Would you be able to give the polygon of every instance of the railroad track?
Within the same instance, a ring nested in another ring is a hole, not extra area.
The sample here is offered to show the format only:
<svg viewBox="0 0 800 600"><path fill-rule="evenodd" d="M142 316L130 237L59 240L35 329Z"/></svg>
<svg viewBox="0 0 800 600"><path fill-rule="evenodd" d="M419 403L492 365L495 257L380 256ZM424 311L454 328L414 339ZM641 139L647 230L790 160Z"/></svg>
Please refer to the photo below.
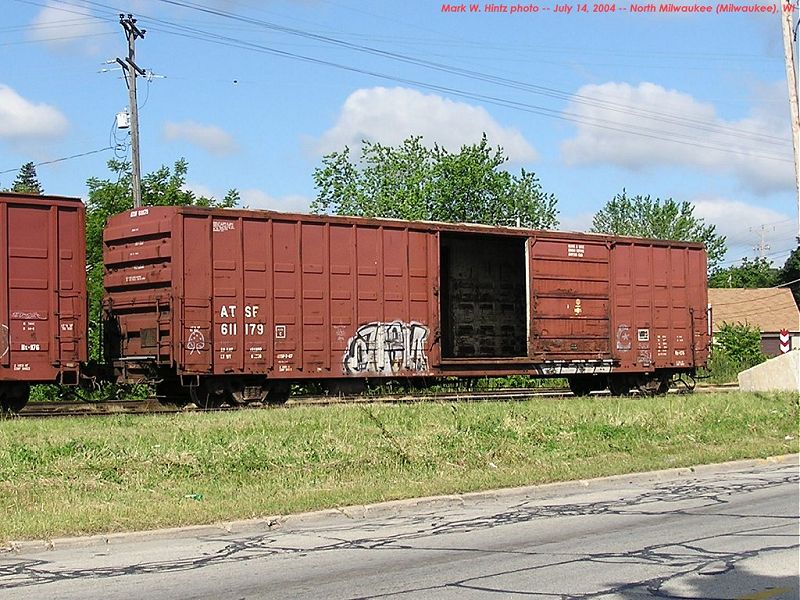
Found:
<svg viewBox="0 0 800 600"><path fill-rule="evenodd" d="M567 397L572 395L568 388L556 387L549 388L541 387L478 391L462 391L427 393L414 395L406 394L371 396L367 395L347 396L299 396L293 397L283 405L247 405L248 409L290 407L311 405L319 406L346 404L442 402L475 402L488 401L505 402L522 401L532 398L552 398ZM191 405L182 407L166 404L162 404L153 398L141 400L123 400L103 402L36 402L28 404L23 410L13 417L28 418L131 414L166 414L182 412L198 412L239 410L243 407L225 407L210 409L204 409ZM722 385L720 386L699 386L694 391L698 393L706 393L739 390L737 385ZM602 395L609 396L608 392L599 392L592 395ZM672 389L672 393L682 393L682 390Z"/></svg>

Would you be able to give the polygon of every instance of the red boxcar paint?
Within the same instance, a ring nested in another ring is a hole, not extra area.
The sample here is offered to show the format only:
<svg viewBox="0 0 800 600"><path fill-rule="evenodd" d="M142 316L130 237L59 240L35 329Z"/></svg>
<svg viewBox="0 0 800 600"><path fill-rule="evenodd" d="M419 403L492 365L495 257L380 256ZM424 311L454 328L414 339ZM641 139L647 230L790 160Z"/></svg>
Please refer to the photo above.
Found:
<svg viewBox="0 0 800 600"><path fill-rule="evenodd" d="M120 364L152 364L181 375L260 376L277 379L434 375L568 374L622 372L689 371L707 361L705 252L700 244L493 227L283 214L264 211L210 210L193 207L150 207L111 217L104 233L106 311L115 334L112 357Z"/></svg>
<svg viewBox="0 0 800 600"><path fill-rule="evenodd" d="M85 264L85 208L79 199L72 198L2 193L0 197L0 329L0 380L7 381L77 383L80 363L87 360L87 302Z"/></svg>
<svg viewBox="0 0 800 600"><path fill-rule="evenodd" d="M420 224L326 219L252 211L207 210L172 207L151 207L111 218L105 231L106 305L122 335L119 359L150 357L159 364L176 365L178 373L203 375L258 374L285 378L402 373L429 374L436 355L431 346L430 326L436 322L436 239ZM375 352L375 341L379 340L383 351Z"/></svg>
<svg viewBox="0 0 800 600"><path fill-rule="evenodd" d="M611 340L613 357L619 361L621 370L650 370L656 368L681 368L706 364L708 353L708 342L706 256L702 248L685 244L649 242L645 240L618 240L611 248L611 278L613 293L613 302L611 308Z"/></svg>

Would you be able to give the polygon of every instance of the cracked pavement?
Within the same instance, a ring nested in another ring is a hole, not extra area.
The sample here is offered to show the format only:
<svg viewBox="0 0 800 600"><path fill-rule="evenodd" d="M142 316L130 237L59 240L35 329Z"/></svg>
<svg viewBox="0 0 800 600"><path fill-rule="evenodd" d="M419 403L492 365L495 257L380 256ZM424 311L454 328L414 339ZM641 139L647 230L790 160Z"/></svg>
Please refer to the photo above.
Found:
<svg viewBox="0 0 800 600"><path fill-rule="evenodd" d="M766 461L752 461L658 473L344 509L284 519L237 523L224 526L52 542L50 551L28 542L0 555L0 595L5 600L39 598L209 598L220 599L271 598L413 599L426 598L495 598L639 600L645 598L728 600L796 600L798 596L798 456Z"/></svg>

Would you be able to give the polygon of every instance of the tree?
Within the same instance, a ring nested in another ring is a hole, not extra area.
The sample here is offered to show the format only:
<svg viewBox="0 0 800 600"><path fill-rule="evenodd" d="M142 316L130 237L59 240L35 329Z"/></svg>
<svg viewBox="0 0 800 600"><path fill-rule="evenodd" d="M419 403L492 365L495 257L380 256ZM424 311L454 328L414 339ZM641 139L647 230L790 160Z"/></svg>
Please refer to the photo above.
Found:
<svg viewBox="0 0 800 600"><path fill-rule="evenodd" d="M539 181L533 173L522 170L519 175L513 175L501 168L507 160L501 147L491 149L484 135L480 143L462 147L458 153L452 153L437 144L430 148L423 145L422 137L409 137L396 148L365 140L359 162L352 161L349 148L326 155L313 176L319 194L311 205L312 211L371 217L510 225L546 229L558 225L555 195L544 193Z"/></svg>
<svg viewBox="0 0 800 600"><path fill-rule="evenodd" d="M800 244L792 252L782 268L778 273L778 284L784 284L791 289L796 302L800 305Z"/></svg>
<svg viewBox="0 0 800 600"><path fill-rule="evenodd" d="M610 201L593 217L591 232L670 240L701 242L705 244L708 257L709 270L713 271L723 258L726 251L726 238L717 234L714 225L705 225L703 219L693 215L694 206L687 201L677 202L671 198L664 200L640 195L629 197L624 189L622 193L617 195Z"/></svg>
<svg viewBox="0 0 800 600"><path fill-rule="evenodd" d="M102 237L107 218L115 214L129 210L133 207L130 164L126 162L112 159L108 163L109 170L116 175L113 179L90 178L86 183L89 189L86 220L87 252L87 282L90 299L90 347L93 358L98 358L100 350L100 330L103 270ZM172 170L165 166L142 177L142 204L147 206L164 205L201 206L230 208L239 202L238 192L232 188L221 201L202 196L184 188L188 166L184 158L175 162Z"/></svg>
<svg viewBox="0 0 800 600"><path fill-rule="evenodd" d="M759 328L741 323L732 324L723 322L714 337L715 352L720 353L740 365L744 369L763 362L766 358L761 348L761 334Z"/></svg>
<svg viewBox="0 0 800 600"><path fill-rule="evenodd" d="M34 194L39 195L43 194L43 189L38 180L35 166L33 162L29 162L22 165L14 182L10 190L12 192L17 193Z"/></svg>
<svg viewBox="0 0 800 600"><path fill-rule="evenodd" d="M709 287L720 288L756 288L773 287L778 284L778 270L772 267L770 261L765 258L755 258L751 262L748 258L744 258L741 265L736 265L723 269L716 270L709 278Z"/></svg>

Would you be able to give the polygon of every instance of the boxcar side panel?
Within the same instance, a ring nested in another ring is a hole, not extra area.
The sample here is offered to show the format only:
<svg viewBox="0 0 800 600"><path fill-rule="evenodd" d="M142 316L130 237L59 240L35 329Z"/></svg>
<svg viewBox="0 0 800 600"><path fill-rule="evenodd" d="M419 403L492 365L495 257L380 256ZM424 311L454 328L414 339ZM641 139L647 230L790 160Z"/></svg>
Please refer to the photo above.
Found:
<svg viewBox="0 0 800 600"><path fill-rule="evenodd" d="M177 214L173 226L174 243L176 247L175 257L179 262L179 268L175 270L175 277L179 278L178 297L173 305L177 304L177 310L173 310L173 331L178 333L174 336L177 347L172 354L178 358L178 372L203 374L212 371L214 348L214 338L212 310L212 301L211 220L205 216L184 215Z"/></svg>
<svg viewBox="0 0 800 600"><path fill-rule="evenodd" d="M615 358L619 360L621 370L651 371L655 369L681 369L705 363L705 348L707 343L701 330L706 320L705 261L702 249L680 245L649 244L643 241L617 241L612 251L611 272L613 294L612 311L612 341Z"/></svg>
<svg viewBox="0 0 800 600"><path fill-rule="evenodd" d="M3 237L0 307L0 379L28 381L54 381L58 378L67 383L77 383L78 364L87 357L84 213L80 200L45 196L5 195L0 198L0 229Z"/></svg>
<svg viewBox="0 0 800 600"><path fill-rule="evenodd" d="M533 238L529 245L530 267L531 320L530 355L536 361L571 360L606 360L610 358L609 334L609 251L604 239Z"/></svg>
<svg viewBox="0 0 800 600"><path fill-rule="evenodd" d="M283 219L256 213L246 217L233 213L185 211L177 216L183 222L175 242L182 260L180 283L176 288L181 310L180 372L198 374L261 374L273 378L376 376L428 373L438 356L435 346L437 262L435 233L373 223L329 222L294 217Z"/></svg>
<svg viewBox="0 0 800 600"><path fill-rule="evenodd" d="M244 372L249 373L263 373L272 366L272 353L270 345L272 326L271 315L269 310L271 290L271 247L269 243L270 222L261 219L242 219L243 280L244 308Z"/></svg>
<svg viewBox="0 0 800 600"><path fill-rule="evenodd" d="M331 235L330 255L336 262L333 268L330 291L333 300L330 332L333 339L331 359L331 376L397 376L429 373L433 362L438 360L438 354L432 353L437 327L434 297L436 282L435 254L436 234L431 232L417 231L404 227L369 224L329 224Z"/></svg>
<svg viewBox="0 0 800 600"><path fill-rule="evenodd" d="M271 222L272 228L272 252L273 258L272 273L274 284L272 299L272 309L274 328L272 333L274 342L273 355L275 375L292 375L301 370L302 333L301 308L302 297L301 284L301 266L299 230L301 225L295 221L283 221L275 220Z"/></svg>

